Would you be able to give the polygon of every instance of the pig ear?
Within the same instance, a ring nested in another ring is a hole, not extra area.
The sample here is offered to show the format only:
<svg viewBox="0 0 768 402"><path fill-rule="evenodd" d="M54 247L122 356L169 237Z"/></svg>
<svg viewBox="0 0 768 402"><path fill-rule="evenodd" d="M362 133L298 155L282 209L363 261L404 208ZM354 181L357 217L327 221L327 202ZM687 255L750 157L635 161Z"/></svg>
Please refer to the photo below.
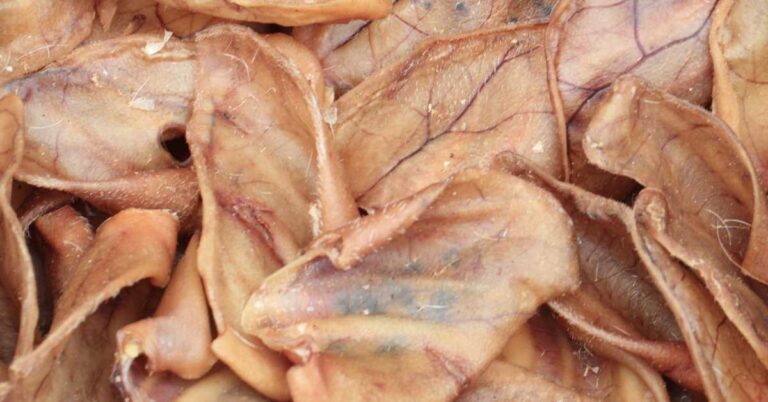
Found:
<svg viewBox="0 0 768 402"><path fill-rule="evenodd" d="M585 152L592 162L606 170L633 178L642 185L654 189L654 205L664 206L664 221L653 236L669 253L696 272L725 313L753 347L762 361L768 363L768 342L763 334L768 333L768 325L760 318L768 314L768 307L749 285L742 273L762 282L768 281L768 274L764 262L768 260L768 208L754 170L746 152L730 130L716 118L705 111L648 87L636 79L628 78L617 81L597 113L585 135Z"/></svg>
<svg viewBox="0 0 768 402"><path fill-rule="evenodd" d="M364 208L382 207L430 185L439 182L464 169L486 163L498 152L511 151L524 155L554 176L564 175L563 143L557 135L555 118L548 91L545 56L543 47L545 24L532 23L464 34L459 36L434 38L424 43L397 62L380 71L340 98L335 104L338 116L334 130L341 160L347 173L352 194Z"/></svg>
<svg viewBox="0 0 768 402"><path fill-rule="evenodd" d="M197 256L199 236L195 235L191 240L181 260L175 270L153 317L133 323L119 330L117 334L118 363L124 386L131 386L131 366L140 355L146 356L149 373L169 371L184 379L196 379L208 372L216 360L210 349L211 335L208 311L203 288L197 269Z"/></svg>
<svg viewBox="0 0 768 402"><path fill-rule="evenodd" d="M400 201L387 205L380 210L375 210L370 214L332 232L326 233L315 239L307 252L308 255L323 255L329 258L335 267L342 269L349 269L382 246L403 233L422 215L443 192L450 181L444 181L432 185Z"/></svg>
<svg viewBox="0 0 768 402"><path fill-rule="evenodd" d="M662 194L657 191L645 190L636 198L633 216L625 216L627 225L637 249L651 276L675 314L680 328L699 374L706 394L712 400L753 400L760 397L765 383L768 379L768 373L735 325L731 322L697 278L668 253L660 243L655 240L655 234L663 230L666 219L666 210Z"/></svg>
<svg viewBox="0 0 768 402"><path fill-rule="evenodd" d="M40 187L68 192L111 214L127 208L170 209L184 219L192 217L199 196L194 172L184 166L186 161L176 160L163 144L177 143L184 148L183 128L188 120L194 84L194 49L190 44L172 39L156 54L148 55L143 47L155 36L137 35L82 47L46 70L9 84L8 88L24 99L25 121L24 137L26 145L23 159L15 176L18 180Z"/></svg>
<svg viewBox="0 0 768 402"><path fill-rule="evenodd" d="M631 74L640 77L672 94L695 104L703 105L709 102L711 90L711 61L706 40L712 13L716 2L691 0L677 2L674 7L663 7L653 2L629 2L613 4L609 6L592 1L567 0L560 1L553 12L547 31L547 46L550 82L561 134L568 137L568 154L572 170L572 181L581 187L596 193L618 199L624 198L634 190L634 183L630 180L606 173L589 164L581 145L585 130L590 123L600 100L606 95L606 90L620 75ZM658 30L658 26L669 19L677 22L667 30Z"/></svg>
<svg viewBox="0 0 768 402"><path fill-rule="evenodd" d="M768 48L764 39L768 36L768 26L751 17L756 13L768 13L768 7L763 3L753 3L735 0L719 1L714 17L710 34L710 47L714 66L713 112L731 127L746 149L754 165L763 189L768 189L768 138L764 133L768 132L768 117L764 112L764 106L768 100L768 90L766 86L768 79Z"/></svg>
<svg viewBox="0 0 768 402"><path fill-rule="evenodd" d="M4 55L0 59L0 86L13 79L27 75L67 55L83 41L90 34L94 20L94 0L66 0L54 2L37 1L8 4L3 8L3 30L0 34L0 54ZM56 38L55 44L51 44L51 38Z"/></svg>
<svg viewBox="0 0 768 402"><path fill-rule="evenodd" d="M493 167L532 180L558 198L572 219L578 247L582 283L578 290L548 302L549 306L568 326L574 336L591 347L636 360L644 360L660 372L691 389L701 389L701 384L684 344L679 342L682 337L673 314L649 277L633 246L632 240L621 218L621 214L626 208L623 204L591 193L571 184L558 181L525 161L522 157L512 154L501 154L494 160Z"/></svg>
<svg viewBox="0 0 768 402"><path fill-rule="evenodd" d="M310 48L323 63L326 80L339 96L359 84L378 71L396 62L420 44L431 37L459 34L476 30L499 27L512 23L524 23L547 18L556 0L496 2L484 0L482 1L457 3L439 1L395 2L389 16L371 21L353 21L342 24L323 24L295 27L292 35Z"/></svg>
<svg viewBox="0 0 768 402"><path fill-rule="evenodd" d="M168 279L172 262L176 251L176 241L179 225L177 219L166 211L130 209L120 212L103 223L98 229L88 247L70 269L61 269L63 289L54 306L51 328L43 340L33 351L18 358L11 365L11 378L18 400L28 399L49 381L49 376L56 364L73 336L102 304L118 295L122 289L130 287L142 280L147 279L155 286L164 286ZM61 264L69 264L74 256L61 254L62 258Z"/></svg>
<svg viewBox="0 0 768 402"><path fill-rule="evenodd" d="M30 255L26 243L24 231L11 204L11 199L13 188L13 177L16 173L22 158L24 143L24 119L22 100L13 95L0 96L0 256L0 273L5 280L0 288L0 319L4 324L1 332L10 336L0 336L0 351L3 361L11 361L14 355L26 354L32 350L39 313L37 302L37 293L35 276Z"/></svg>
<svg viewBox="0 0 768 402"><path fill-rule="evenodd" d="M351 0L329 1L288 0L277 2L270 0L175 0L168 3L186 10L228 19L280 25L288 27L330 22L346 21L359 19L363 20L381 18L387 15L392 6L392 0Z"/></svg>
<svg viewBox="0 0 768 402"><path fill-rule="evenodd" d="M552 400L587 401L606 399L618 401L633 401L662 402L669 401L664 381L656 371L641 360L618 351L584 345L571 341L565 331L546 310L542 310L532 317L511 336L503 351L457 400L463 402L528 400L533 394L536 400Z"/></svg>
<svg viewBox="0 0 768 402"><path fill-rule="evenodd" d="M539 187L505 173L474 169L459 173L405 231L379 246L346 271L336 269L328 258L320 257L287 266L270 276L249 301L243 316L244 329L262 339L268 346L287 354L299 364L289 370L288 379L294 400L345 400L346 395L374 392L386 399L418 399L423 396L450 398L481 374L482 369L499 353L510 335L544 302L573 288L578 280L576 248L570 220L557 201Z"/></svg>
<svg viewBox="0 0 768 402"><path fill-rule="evenodd" d="M188 138L201 191L203 220L199 253L201 274L217 328L224 338L214 341L214 352L248 383L270 397L285 398L288 389L276 390L274 377L284 376L287 364L281 357L245 335L241 326L242 310L248 297L268 274L295 260L310 243L317 232L339 229L359 217L357 207L348 190L315 93L306 75L290 57L296 57L296 49L287 48L283 42L278 49L247 27L217 26L197 34L197 93L188 130ZM253 359L249 364L241 364L244 354ZM262 372L273 373L269 376L256 376Z"/></svg>
<svg viewBox="0 0 768 402"><path fill-rule="evenodd" d="M549 302L550 308L567 323L571 332L576 338L597 349L608 347L637 357L645 361L656 370L691 390L702 392L702 385L684 342L658 341L646 338L641 334L618 313L606 305L597 291L590 283L585 283L576 291Z"/></svg>

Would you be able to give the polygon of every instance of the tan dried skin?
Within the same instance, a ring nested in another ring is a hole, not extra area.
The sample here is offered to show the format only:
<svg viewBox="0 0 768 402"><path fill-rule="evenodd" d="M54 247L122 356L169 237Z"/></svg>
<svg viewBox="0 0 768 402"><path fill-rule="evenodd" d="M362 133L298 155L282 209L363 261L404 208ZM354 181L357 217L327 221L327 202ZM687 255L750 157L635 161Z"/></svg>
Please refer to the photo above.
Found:
<svg viewBox="0 0 768 402"><path fill-rule="evenodd" d="M320 212L317 225L324 230L332 230L357 217L357 209L348 191L322 116L317 97L297 66L262 38L246 28L220 25L198 35L198 89L188 135L203 199L203 225L199 258L201 273L217 327L221 333L233 331L229 338L256 345L260 341L246 338L241 326L241 313L247 299L267 275L298 256L300 248L306 246L313 237L311 205L317 204ZM239 364L230 366L247 382L268 396L282 400L287 399L287 390L277 388L271 378L287 368L285 362L263 347L256 346L253 350L260 356L251 362L270 366L261 368ZM240 349L225 342L214 350L224 362L240 360L241 355L223 355Z"/></svg>
<svg viewBox="0 0 768 402"><path fill-rule="evenodd" d="M369 21L354 21L344 24L329 24L298 27L293 30L293 35L315 52L323 64L326 80L339 93L345 92L359 84L372 74L396 61L433 36L445 36L545 18L550 13L555 1L507 1L479 0L446 1L440 0L398 0L394 5L390 14L383 18Z"/></svg>
<svg viewBox="0 0 768 402"><path fill-rule="evenodd" d="M227 19L279 24L285 26L296 26L327 22L343 21L353 19L368 19L384 17L391 8L391 0L234 0L160 0L160 3L176 8L219 17Z"/></svg>
<svg viewBox="0 0 768 402"><path fill-rule="evenodd" d="M37 302L37 291L35 277L29 252L26 246L24 233L16 214L10 204L13 178L21 162L24 143L23 107L21 101L13 95L6 95L0 98L0 273L3 279L0 288L0 358L4 364L9 364L13 356L20 356L28 353L32 350L39 313Z"/></svg>
<svg viewBox="0 0 768 402"><path fill-rule="evenodd" d="M664 295L675 314L701 378L707 396L710 401L745 401L760 400L763 396L768 374L750 347L733 324L728 319L696 277L671 257L653 238L652 231L658 231L663 224L665 211L660 202L664 196L654 190L643 190L635 202L634 217L625 212L624 219L641 256L659 289Z"/></svg>
<svg viewBox="0 0 768 402"><path fill-rule="evenodd" d="M603 198L571 184L561 182L533 166L523 157L509 153L497 155L493 163L493 167L533 181L557 197L572 219L579 249L579 262L582 281L587 285L594 287L602 300L612 309L618 312L648 339L671 341L681 341L682 337L676 324L674 317L660 293L655 288L634 248L631 238L621 223L614 218L606 216L602 210L602 204L608 201Z"/></svg>
<svg viewBox="0 0 768 402"><path fill-rule="evenodd" d="M710 40L714 71L713 112L730 126L741 141L752 159L764 190L768 188L768 117L765 112L765 106L768 101L768 27L763 18L768 12L768 2L761 0L755 1L725 0L719 2L713 18Z"/></svg>
<svg viewBox="0 0 768 402"><path fill-rule="evenodd" d="M543 44L544 24L532 24L431 40L415 50L406 57L370 78L337 101L338 119L334 129L341 159L349 176L350 188L363 207L379 207L448 177L465 168L488 162L496 153L507 150L524 155L553 176L563 176L564 157L548 92Z"/></svg>
<svg viewBox="0 0 768 402"><path fill-rule="evenodd" d="M156 36L156 41L163 37L165 30L170 32L179 37L188 37L201 30L222 20L211 16L178 9L164 4L159 4L154 0L101 0L96 8L100 23L95 25L93 31L86 41L88 43L136 34L151 34Z"/></svg>
<svg viewBox="0 0 768 402"><path fill-rule="evenodd" d="M289 370L288 380L295 401L395 400L401 398L429 401L448 401L457 396L501 350L509 335L527 319L542 302L575 286L577 279L576 254L568 217L556 201L538 187L500 172L469 170L459 174L411 226L346 271L337 270L327 258L313 258L312 251L269 277L250 300L242 318L245 329L261 338L268 346L286 352L298 365Z"/></svg>
<svg viewBox="0 0 768 402"><path fill-rule="evenodd" d="M568 138L568 154L573 175L572 181L585 189L613 197L623 198L633 189L632 183L609 175L589 165L581 147L583 134L593 115L597 104L615 79L625 74L633 74L674 95L697 104L705 104L711 96L711 62L708 52L707 39L711 17L715 4L714 0L615 1L606 3L600 0L563 0L558 3L547 30L547 46L550 81L561 134ZM670 26L663 21L675 21Z"/></svg>
<svg viewBox="0 0 768 402"><path fill-rule="evenodd" d="M122 386L126 389L133 386L129 370L135 359L142 355L147 357L147 370L151 373L169 371L184 379L198 379L208 372L217 360L209 348L212 339L204 291L197 269L197 254L199 238L196 234L189 243L185 253L175 270L153 317L129 324L117 332L118 362L121 366ZM127 390L128 395L133 395L132 390Z"/></svg>
<svg viewBox="0 0 768 402"><path fill-rule="evenodd" d="M64 400L76 402L103 401L119 402L123 400L111 381L111 373L114 363L114 355L117 347L116 334L118 329L141 318L145 313L150 287L144 282L123 291L115 298L104 303L77 328L69 338L46 377L35 392L34 400L42 402L58 402Z"/></svg>
<svg viewBox="0 0 768 402"><path fill-rule="evenodd" d="M5 1L0 11L0 85L14 79L35 71L68 54L90 34L95 16L93 0L11 0Z"/></svg>
<svg viewBox="0 0 768 402"><path fill-rule="evenodd" d="M593 163L613 173L631 177L646 187L657 189L662 193L667 212L654 237L669 252L696 272L728 316L747 339L763 362L768 363L768 325L763 318L768 314L768 308L740 274L744 273L764 282L768 279L765 263L768 259L766 243L768 228L768 207L754 170L744 149L725 125L702 110L684 103L671 96L650 88L636 79L623 79L616 82L595 115L584 137L585 152Z"/></svg>
<svg viewBox="0 0 768 402"><path fill-rule="evenodd" d="M134 392L130 397L136 401L169 402L198 402L202 401L231 402L270 402L274 401L258 393L241 380L232 371L221 365L217 365L205 376L196 380L184 380L166 372L142 378L141 376L146 374L143 369L131 373L136 376ZM122 382L122 376L117 376L112 380L118 384Z"/></svg>
<svg viewBox="0 0 768 402"><path fill-rule="evenodd" d="M192 213L198 196L194 175L186 168L181 167L161 145L166 129L186 126L194 86L194 48L189 44L171 40L157 53L150 55L143 50L147 42L156 39L151 36L134 36L94 44L78 49L58 64L7 86L24 100L26 146L23 160L16 175L18 179L37 186L67 191L111 212L133 207L171 209L184 218Z"/></svg>
<svg viewBox="0 0 768 402"><path fill-rule="evenodd" d="M46 256L45 273L51 296L54 305L58 303L58 300L67 288L74 275L74 271L77 267L77 263L86 249L90 246L93 240L93 229L88 221L73 208L67 205L44 215L35 221L34 225L47 247L45 251Z"/></svg>
<svg viewBox="0 0 768 402"><path fill-rule="evenodd" d="M173 257L175 253L178 222L170 213L160 211L125 210L112 217L99 227L90 246L78 260L74 268L64 270L73 274L63 281L65 287L55 306L51 328L47 335L34 351L15 360L11 366L11 373L16 399L25 400L36 393L44 384L49 372L57 369L55 362L62 352L71 336L99 307L105 301L116 296L122 289L133 285L142 279L149 279L154 286L163 286L167 282Z"/></svg>
<svg viewBox="0 0 768 402"><path fill-rule="evenodd" d="M509 153L497 156L493 167L532 180L549 191L559 199L573 220L578 245L582 282L578 290L548 302L549 307L561 317L574 338L585 343L602 355L622 362L633 368L645 378L656 370L691 389L701 390L702 386L685 346L681 344L682 336L672 313L648 276L647 270L635 252L633 242L622 221L608 212L620 207L614 201L601 197L570 184L557 181L529 164L521 157ZM663 387L654 386L654 381L647 381L657 399L664 395ZM655 369L650 368L641 359L648 362Z"/></svg>
<svg viewBox="0 0 768 402"><path fill-rule="evenodd" d="M642 362L631 365L595 354L593 350L574 343L547 312L540 312L529 320L512 335L501 354L484 372L457 400L461 402L504 401L533 401L552 400L585 401L611 400L616 401L668 401L664 384L659 374Z"/></svg>

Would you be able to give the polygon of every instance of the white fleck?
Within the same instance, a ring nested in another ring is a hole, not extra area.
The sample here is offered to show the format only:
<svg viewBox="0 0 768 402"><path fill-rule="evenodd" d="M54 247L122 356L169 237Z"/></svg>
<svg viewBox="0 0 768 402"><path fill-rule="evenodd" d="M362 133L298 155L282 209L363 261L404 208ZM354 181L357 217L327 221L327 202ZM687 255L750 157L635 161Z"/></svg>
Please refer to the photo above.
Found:
<svg viewBox="0 0 768 402"><path fill-rule="evenodd" d="M155 108L155 101L152 99L142 97L138 97L133 99L129 102L129 106L136 109L147 111L153 111Z"/></svg>
<svg viewBox="0 0 768 402"><path fill-rule="evenodd" d="M338 109L334 106L330 106L332 107L326 108L323 112L323 118L324 122L330 125L332 125L336 124L338 116Z"/></svg>
<svg viewBox="0 0 768 402"><path fill-rule="evenodd" d="M544 152L544 147L542 142L540 141L539 141L532 147L532 151L535 153L539 154Z"/></svg>
<svg viewBox="0 0 768 402"><path fill-rule="evenodd" d="M173 33L170 31L165 30L163 37L161 41L155 41L147 42L143 50L144 50L145 54L149 55L153 55L157 53L162 50L170 39L172 37Z"/></svg>

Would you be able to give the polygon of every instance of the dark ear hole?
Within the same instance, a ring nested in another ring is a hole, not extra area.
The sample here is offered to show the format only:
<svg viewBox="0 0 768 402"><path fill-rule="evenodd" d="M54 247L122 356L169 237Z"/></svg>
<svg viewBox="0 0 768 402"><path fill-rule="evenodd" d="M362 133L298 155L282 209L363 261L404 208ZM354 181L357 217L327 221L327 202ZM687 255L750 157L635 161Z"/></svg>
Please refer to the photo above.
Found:
<svg viewBox="0 0 768 402"><path fill-rule="evenodd" d="M368 216L369 212L362 208L358 208L359 215L362 217Z"/></svg>
<svg viewBox="0 0 768 402"><path fill-rule="evenodd" d="M163 147L173 158L179 165L184 166L188 165L191 161L190 157L191 153L185 138L185 132L183 128L174 127L165 130L161 137L161 144Z"/></svg>

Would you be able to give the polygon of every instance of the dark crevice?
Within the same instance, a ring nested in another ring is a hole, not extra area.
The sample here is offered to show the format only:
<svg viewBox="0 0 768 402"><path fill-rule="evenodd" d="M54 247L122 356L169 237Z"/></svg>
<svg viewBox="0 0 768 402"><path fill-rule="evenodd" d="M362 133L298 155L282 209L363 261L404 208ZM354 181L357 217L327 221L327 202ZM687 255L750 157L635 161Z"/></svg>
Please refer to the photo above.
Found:
<svg viewBox="0 0 768 402"><path fill-rule="evenodd" d="M183 128L174 127L164 130L161 136L161 145L180 166L186 166L190 164L191 160L191 154L190 149L185 137L185 132Z"/></svg>

